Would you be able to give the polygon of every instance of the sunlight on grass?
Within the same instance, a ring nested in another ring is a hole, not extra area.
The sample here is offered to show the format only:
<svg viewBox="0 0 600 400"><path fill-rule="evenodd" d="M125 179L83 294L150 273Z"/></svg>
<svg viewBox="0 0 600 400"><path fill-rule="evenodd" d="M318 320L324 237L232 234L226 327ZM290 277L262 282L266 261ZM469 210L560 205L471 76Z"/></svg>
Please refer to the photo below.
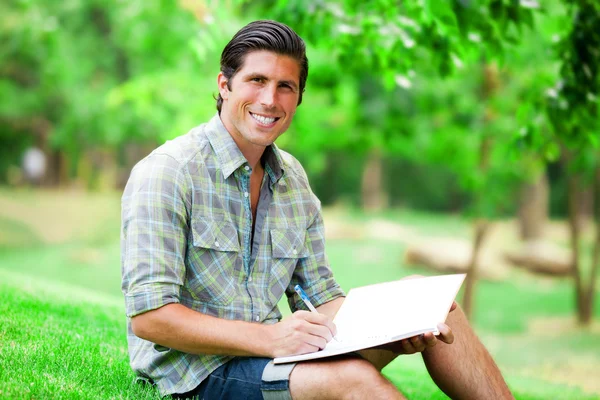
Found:
<svg viewBox="0 0 600 400"><path fill-rule="evenodd" d="M92 202L85 196L74 197L68 204L78 209L73 215L89 215L85 220L53 218L66 226L60 228L65 235L48 243L46 234L29 219L24 222L0 207L0 294L3 300L0 304L0 398L120 398L143 399L158 398L157 392L133 383L134 376L128 364L123 297L120 290L120 262L118 194L101 196ZM477 286L474 325L481 338L497 361L518 399L599 399L600 386L593 377L600 367L600 331L597 324L587 330L577 327L573 318L574 302L572 285L568 279L539 278L520 270L511 270L504 281L480 281ZM402 264L405 245L397 240L361 236L358 229L358 235L328 240L328 256L337 279L345 290L373 283L398 279L411 274L432 275L431 271ZM445 395L432 382L419 355L400 357L384 370L385 374L411 399L446 399ZM375 216L430 234L448 233L469 234L469 222L459 217L397 211ZM52 213L59 198L55 195L20 193L13 197L0 190L0 196L14 201L40 205L42 213ZM373 217L354 212L334 210L325 214L343 219L347 226L357 226ZM92 216L92 207L107 207L108 211ZM289 313L285 299L279 303L285 315ZM597 296L595 316L600 318L600 300ZM75 226L87 225L85 234Z"/></svg>
<svg viewBox="0 0 600 400"><path fill-rule="evenodd" d="M159 398L155 392L134 383L134 375L129 367L125 334L125 319L122 309L122 301L117 297L66 283L40 278L30 275L0 269L0 292L3 300L0 304L0 398L59 398L70 399L93 398L129 398L152 399Z"/></svg>

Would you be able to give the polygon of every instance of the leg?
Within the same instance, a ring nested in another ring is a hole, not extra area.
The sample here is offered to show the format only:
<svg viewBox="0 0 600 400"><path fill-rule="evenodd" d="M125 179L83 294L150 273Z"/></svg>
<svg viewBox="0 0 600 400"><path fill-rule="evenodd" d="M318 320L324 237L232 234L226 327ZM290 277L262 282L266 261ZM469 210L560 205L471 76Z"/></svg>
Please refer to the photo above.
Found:
<svg viewBox="0 0 600 400"><path fill-rule="evenodd" d="M319 399L405 399L395 386L388 381L370 362L359 358L342 357L328 360L299 363L292 372L290 378L290 392L294 400Z"/></svg>
<svg viewBox="0 0 600 400"><path fill-rule="evenodd" d="M455 339L451 345L440 342L435 346L424 351L422 355L427 368L433 380L451 399L513 399L512 395L502 376L500 371L490 355L473 331L459 306L454 311L449 314L446 324L452 329Z"/></svg>

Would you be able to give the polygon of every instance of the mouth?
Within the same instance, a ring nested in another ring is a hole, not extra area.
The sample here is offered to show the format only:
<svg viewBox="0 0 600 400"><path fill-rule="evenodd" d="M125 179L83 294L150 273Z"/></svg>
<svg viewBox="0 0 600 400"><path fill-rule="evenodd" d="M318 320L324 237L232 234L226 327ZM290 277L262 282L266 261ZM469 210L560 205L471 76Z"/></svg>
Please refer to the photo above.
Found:
<svg viewBox="0 0 600 400"><path fill-rule="evenodd" d="M275 117L258 114L250 112L249 113L250 115L260 126L269 128L274 126L276 123L280 118L281 117Z"/></svg>

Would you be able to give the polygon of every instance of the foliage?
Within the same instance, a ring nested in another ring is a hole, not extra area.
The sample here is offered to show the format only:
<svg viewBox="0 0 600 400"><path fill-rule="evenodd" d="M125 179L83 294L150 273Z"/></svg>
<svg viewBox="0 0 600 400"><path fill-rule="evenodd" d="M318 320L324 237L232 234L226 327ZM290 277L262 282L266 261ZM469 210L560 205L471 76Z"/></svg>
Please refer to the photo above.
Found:
<svg viewBox="0 0 600 400"><path fill-rule="evenodd" d="M352 0L323 1L319 0L298 1L272 1L251 2L251 9L257 8L259 13L290 24L308 41L331 50L342 65L356 73L371 71L382 77L388 88L409 83L413 70L423 57L432 62L442 75L450 73L475 49L489 49L486 54L492 58L500 55L505 42L514 42L522 24L531 25L533 21L531 6L535 6L535 2L524 2L497 0L474 2L469 0L402 2L383 0L360 1ZM241 5L248 2L237 0Z"/></svg>
<svg viewBox="0 0 600 400"><path fill-rule="evenodd" d="M347 154L361 165L369 149L383 149L390 165L401 159L416 169L432 171L429 187L437 185L434 176L451 174L460 185L459 191L495 193L478 206L476 213L488 215L504 214L513 208L505 199L511 196L515 170L541 170L537 156L514 151L512 166L504 162L513 145L531 149L527 141L540 142L541 151L549 159L557 159L560 145L546 138L553 134L540 110L546 105L543 94L556 80L557 71L547 54L542 54L543 63L529 63L543 48L536 41L549 45L550 32L532 35L529 26L544 31L546 18L532 11L536 1L489 0L477 3L469 0L409 2L335 0L233 2L226 4L185 0L163 3L70 0L55 6L42 1L9 0L0 6L3 22L0 35L7 45L0 54L0 94L14 100L1 105L0 181L9 165L16 165L24 147L46 143L68 157L71 175L81 174L79 161L91 149L105 149L121 154L129 142L149 142L153 146L183 133L213 115L216 72L220 50L233 33L247 21L260 17L288 21L308 42L311 68L306 97L289 132L278 142L303 160L315 183L335 167L335 154ZM486 102L482 97L482 62L500 61L501 90ZM491 171L477 173L477 153L483 139L494 136ZM569 25L563 17L552 27L554 34L566 31ZM486 104L497 117L491 124L483 119ZM342 186L357 188L360 181L350 174ZM556 2L544 3L545 12L556 15ZM404 171L391 169L390 176L401 176ZM520 38L519 48L512 45Z"/></svg>
<svg viewBox="0 0 600 400"><path fill-rule="evenodd" d="M207 35L198 36L198 19L204 17L204 10L189 4L186 9L175 2L148 3L138 0L123 2L113 0L108 2L72 0L57 4L40 1L11 0L0 5L3 22L0 36L6 45L0 55L0 93L13 101L1 103L0 117L9 140L18 143L22 141L16 134L33 134L35 139L27 141L63 151L70 156L72 173L76 173L77 162L86 149L106 147L115 148L131 141L148 141L157 143L181 134L196 124L198 109L205 116L214 113L211 96L214 79L208 80L204 74L207 63L202 56L203 46L212 39ZM230 36L225 26L219 26L219 37Z"/></svg>
<svg viewBox="0 0 600 400"><path fill-rule="evenodd" d="M355 106L351 108L357 133L345 135L355 138L345 150L350 150L355 143L363 151L381 149L390 156L411 160L419 165L443 165L459 177L462 189L474 193L487 193L474 203L475 214L492 216L505 213L513 207L502 207L520 175L504 162L508 147L517 127L506 118L495 119L491 125L486 116L504 94L486 93L486 80L477 72L483 56L488 64L495 59L503 59L505 47L516 42L524 25L532 27L535 2L491 1L480 3L461 1L392 2L384 0L361 2L350 0L324 2L315 0L306 2L290 1L270 1L254 2L246 6L259 15L289 23L310 43L329 52L335 63L339 65L336 85L354 87L344 91L358 93ZM491 169L481 169L481 149L490 136L494 139ZM446 76L455 73L451 82L442 82L436 75ZM311 135L311 130L304 130L302 134Z"/></svg>
<svg viewBox="0 0 600 400"><path fill-rule="evenodd" d="M558 70L550 74L548 69L530 83L534 84L526 97L518 116L523 125L517 137L517 144L522 151L534 150L551 162L557 160L565 150L582 158L572 166L581 171L593 169L594 163L589 161L594 158L592 147L598 147L599 140L597 116L598 112L598 95L600 87L599 69L600 63L600 37L598 33L600 28L600 10L596 2L567 0L561 7L554 6L551 11L562 15L551 15L545 19L546 36L541 38L541 48L551 48L558 63Z"/></svg>
<svg viewBox="0 0 600 400"><path fill-rule="evenodd" d="M599 146L598 101L600 94L600 5L594 1L577 1L573 0L569 2L569 13L573 19L573 24L570 32L558 43L558 51L561 61L561 79L554 90L549 91L548 114L555 128L555 135L566 147L584 149L590 145Z"/></svg>

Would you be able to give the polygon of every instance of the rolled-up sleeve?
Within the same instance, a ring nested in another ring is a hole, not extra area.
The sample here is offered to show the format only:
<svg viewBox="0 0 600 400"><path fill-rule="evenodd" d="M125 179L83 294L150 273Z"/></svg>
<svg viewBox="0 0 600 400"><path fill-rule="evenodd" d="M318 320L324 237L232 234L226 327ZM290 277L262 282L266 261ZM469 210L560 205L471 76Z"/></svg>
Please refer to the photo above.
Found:
<svg viewBox="0 0 600 400"><path fill-rule="evenodd" d="M325 236L324 225L319 201L314 197L318 209L312 222L307 230L306 245L309 253L308 257L300 259L295 269L289 286L286 291L288 298L288 302L292 312L301 309L306 310L307 308L301 299L294 291L294 287L297 283L302 287L310 299L312 304L317 307L339 297L345 296L344 292L334 278L325 251Z"/></svg>
<svg viewBox="0 0 600 400"><path fill-rule="evenodd" d="M125 189L122 199L121 244L122 290L125 296L126 316L131 317L158 308L170 303L178 303L185 275L184 261L186 248L186 241L189 231L189 202L187 198L189 178L185 170L176 159L164 154L152 154L134 168Z"/></svg>

